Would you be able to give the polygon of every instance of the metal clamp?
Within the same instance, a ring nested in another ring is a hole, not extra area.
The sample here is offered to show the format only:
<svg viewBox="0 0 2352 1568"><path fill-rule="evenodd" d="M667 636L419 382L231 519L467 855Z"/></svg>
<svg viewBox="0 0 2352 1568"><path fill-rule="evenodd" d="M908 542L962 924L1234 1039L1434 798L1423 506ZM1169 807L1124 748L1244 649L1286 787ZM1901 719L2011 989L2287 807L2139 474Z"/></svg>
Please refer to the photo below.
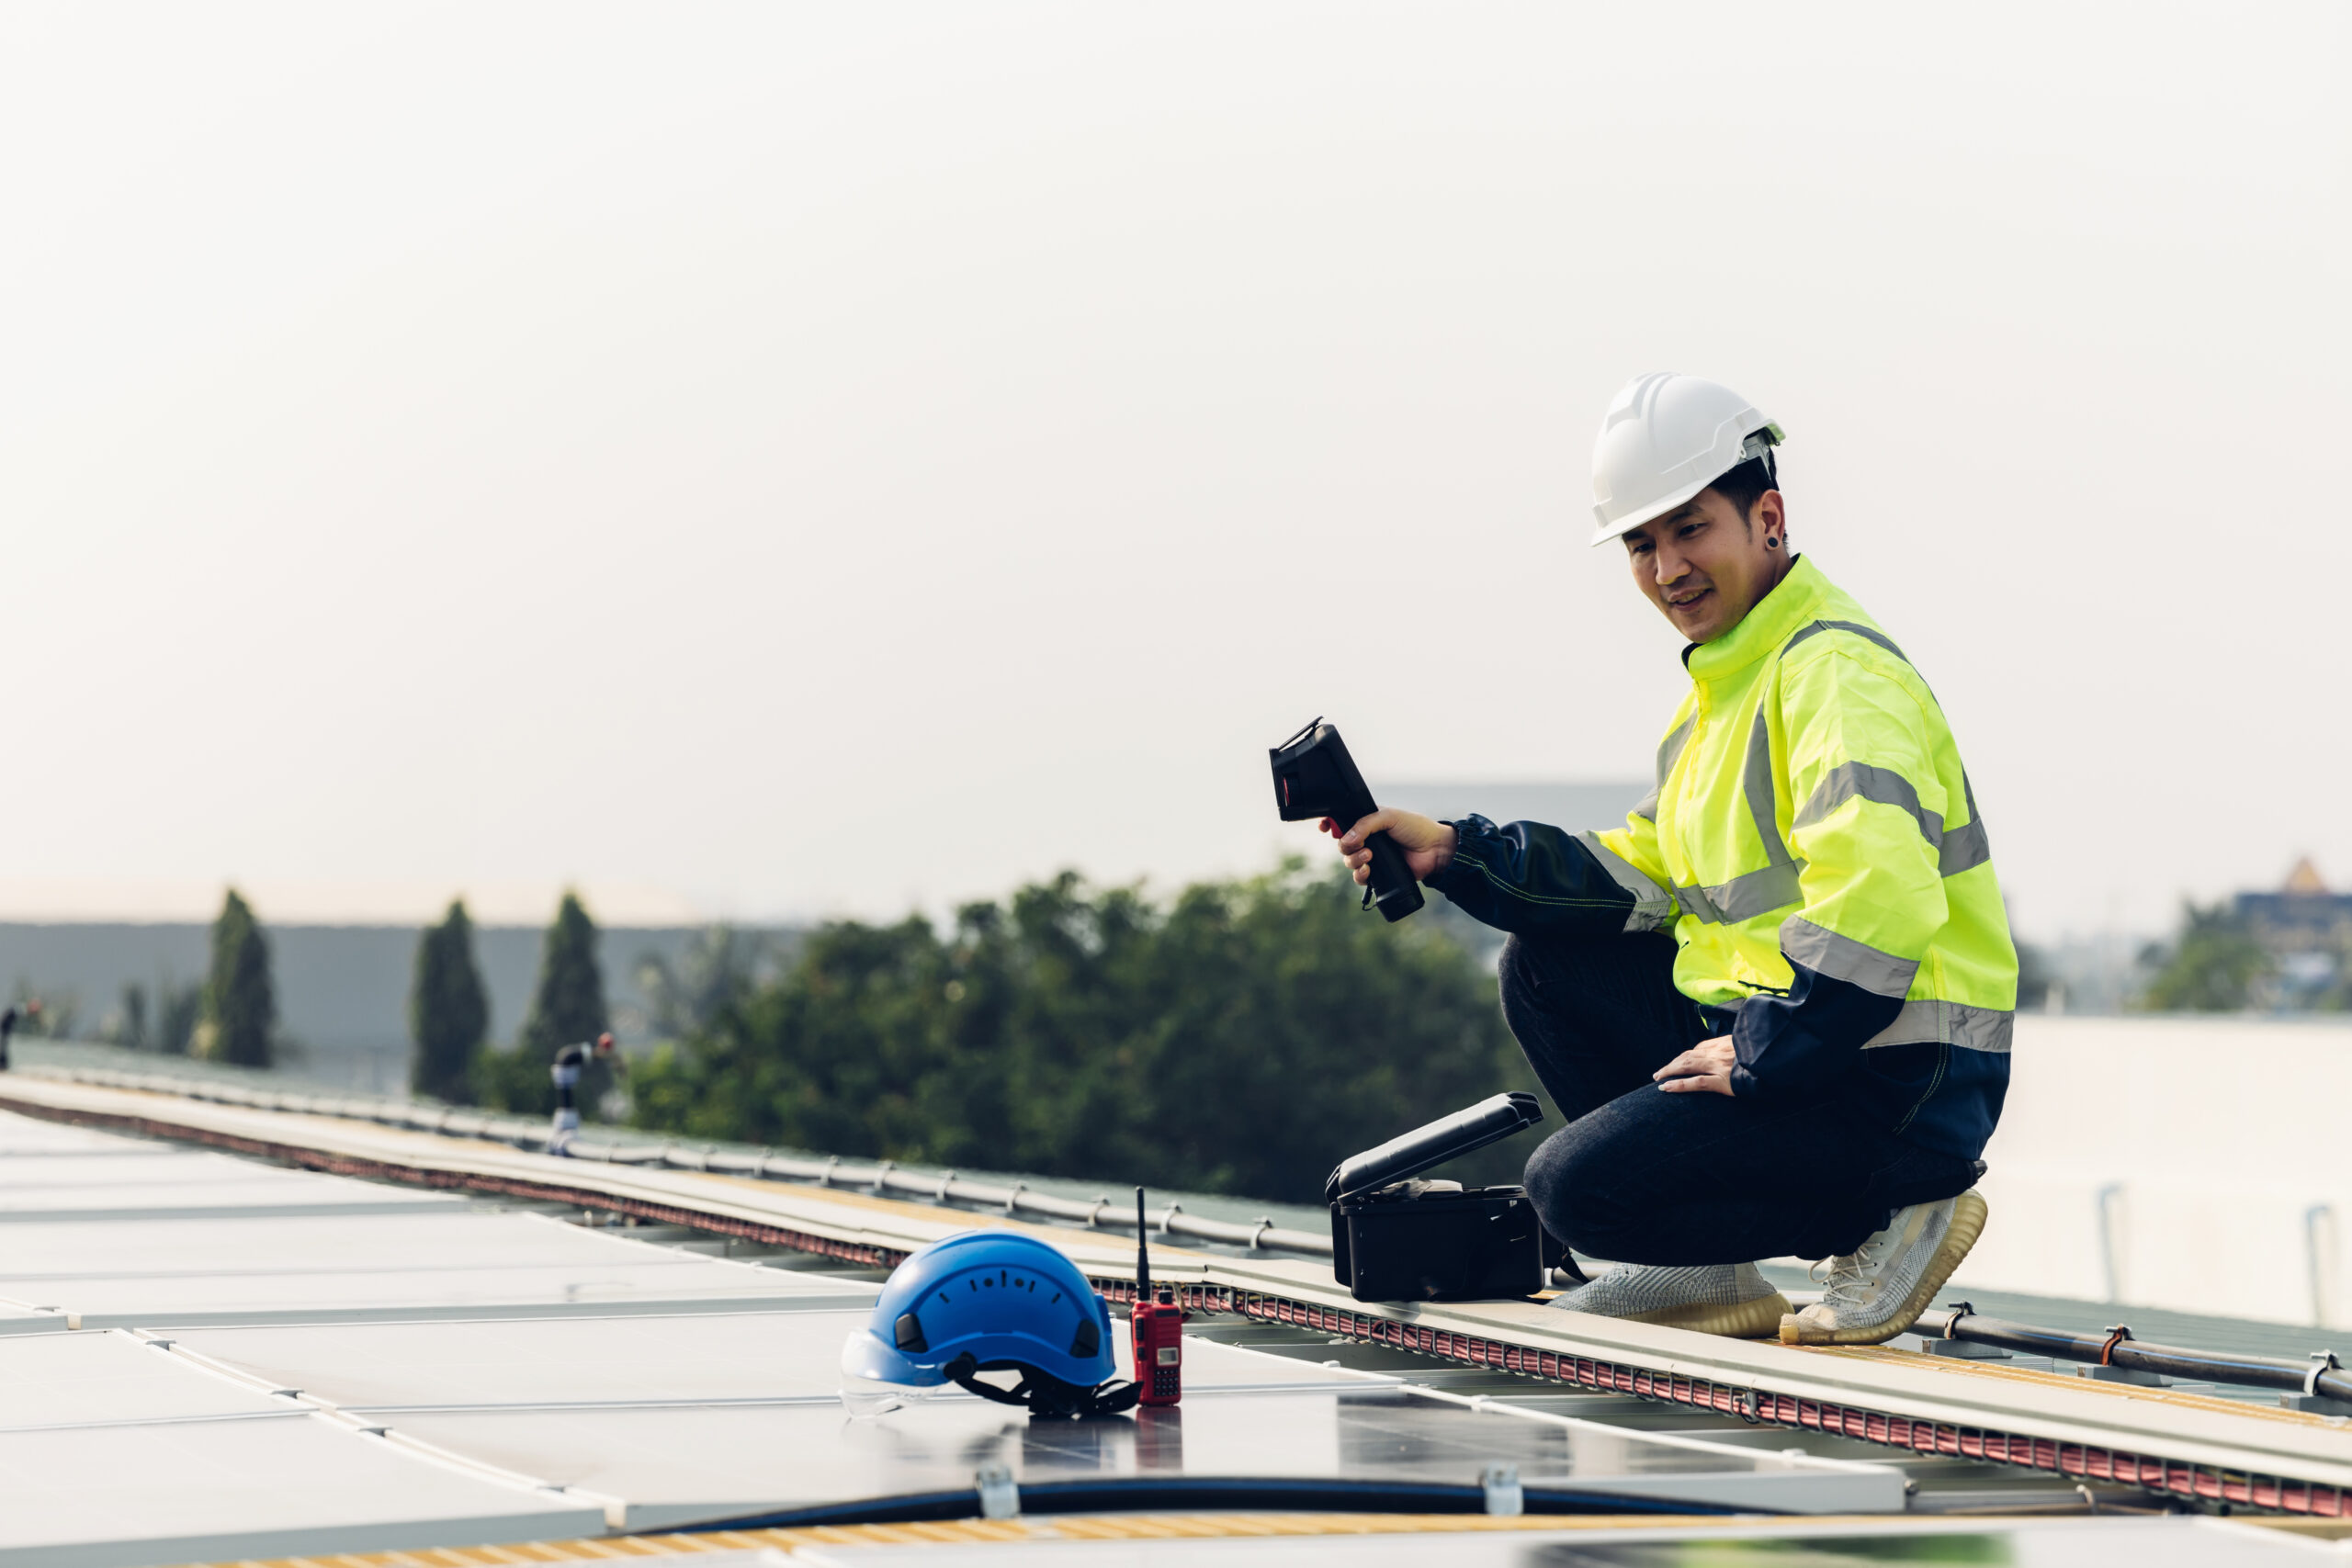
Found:
<svg viewBox="0 0 2352 1568"><path fill-rule="evenodd" d="M831 1188L833 1170L841 1164L841 1156L835 1155L829 1158L825 1167L819 1174L820 1186Z"/></svg>
<svg viewBox="0 0 2352 1568"><path fill-rule="evenodd" d="M1484 1495L1484 1509L1487 1515L1495 1517L1517 1517L1524 1514L1524 1495L1517 1465L1502 1461L1492 1461L1484 1466L1480 1483Z"/></svg>
<svg viewBox="0 0 2352 1568"><path fill-rule="evenodd" d="M1100 1217L1104 1208L1108 1206L1109 1201L1106 1196L1099 1195L1086 1217L1085 1224L1088 1228L1100 1228Z"/></svg>
<svg viewBox="0 0 2352 1568"><path fill-rule="evenodd" d="M1017 1517L1020 1512L1019 1492L1009 1467L1001 1463L981 1466L975 1474L975 1483L979 1498L981 1517L989 1519L1001 1519Z"/></svg>
<svg viewBox="0 0 2352 1568"><path fill-rule="evenodd" d="M2302 1395L2308 1398L2328 1397L2320 1394L2317 1386L2319 1378L2327 1372L2341 1370L2341 1365L2335 1352L2329 1349L2310 1353L2311 1367L2303 1378Z"/></svg>
<svg viewBox="0 0 2352 1568"><path fill-rule="evenodd" d="M887 1190L888 1179L891 1171L896 1168L896 1161L886 1159L880 1163L869 1186L871 1190L880 1192Z"/></svg>
<svg viewBox="0 0 2352 1568"><path fill-rule="evenodd" d="M1270 1217L1261 1216L1256 1222L1256 1226L1251 1235L1248 1244L1252 1251L1261 1249L1263 1235L1270 1230L1276 1228Z"/></svg>
<svg viewBox="0 0 2352 1568"><path fill-rule="evenodd" d="M2108 1337L2101 1348L2098 1364L2103 1367L2112 1365L2112 1355L2118 1345L2133 1337L2128 1325L2119 1325L2108 1327Z"/></svg>
<svg viewBox="0 0 2352 1568"><path fill-rule="evenodd" d="M956 1173L951 1169L943 1175L934 1194L934 1201L944 1204L948 1201L950 1188L957 1179Z"/></svg>
<svg viewBox="0 0 2352 1568"><path fill-rule="evenodd" d="M1161 1216L1159 1227L1163 1235L1170 1234L1171 1218L1182 1212L1181 1203L1170 1202Z"/></svg>
<svg viewBox="0 0 2352 1568"><path fill-rule="evenodd" d="M1733 1413L1748 1425L1760 1425L1762 1421L1759 1393L1752 1387L1736 1393L1733 1403Z"/></svg>
<svg viewBox="0 0 2352 1568"><path fill-rule="evenodd" d="M1021 1196L1026 1190L1026 1182L1016 1182L1005 1199L1003 1210L1009 1216L1017 1213Z"/></svg>

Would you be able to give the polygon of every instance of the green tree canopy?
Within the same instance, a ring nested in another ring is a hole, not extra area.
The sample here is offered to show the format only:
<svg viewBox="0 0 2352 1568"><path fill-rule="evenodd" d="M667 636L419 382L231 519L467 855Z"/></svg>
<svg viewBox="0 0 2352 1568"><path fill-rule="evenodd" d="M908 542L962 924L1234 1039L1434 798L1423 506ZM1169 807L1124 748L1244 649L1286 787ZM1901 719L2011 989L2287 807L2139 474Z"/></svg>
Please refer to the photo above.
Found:
<svg viewBox="0 0 2352 1568"><path fill-rule="evenodd" d="M884 927L847 920L820 929L789 971L727 1009L709 1028L656 1056L637 1082L636 1121L651 1129L855 1156L1076 1176L1315 1202L1337 1160L1499 1089L1535 1087L1498 1013L1494 977L1430 921L1389 924L1361 914L1346 874L1315 878L1295 859L1266 877L1191 886L1162 908L1132 888L1088 889L1073 873L962 910L944 935L919 917ZM1471 1177L1513 1180L1532 1142L1519 1139L1478 1160Z"/></svg>
<svg viewBox="0 0 2352 1568"><path fill-rule="evenodd" d="M412 1086L417 1093L452 1103L471 1103L475 1098L477 1062L490 1027L488 1000L475 959L472 924L462 900L452 901L443 920L422 932L416 953L410 1008L410 1028L415 1050L412 1065Z"/></svg>
<svg viewBox="0 0 2352 1568"><path fill-rule="evenodd" d="M646 1001L646 1023L655 1040L676 1040L709 1028L727 1010L740 1002L766 974L779 956L780 943L769 933L747 932L720 922L694 932L673 961L655 953L643 953L635 968L636 980Z"/></svg>
<svg viewBox="0 0 2352 1568"><path fill-rule="evenodd" d="M176 983L167 975L159 977L156 991L156 1049L165 1055L189 1055L201 1022L204 987L199 982Z"/></svg>
<svg viewBox="0 0 2352 1568"><path fill-rule="evenodd" d="M246 901L232 887L211 931L210 966L203 995L203 1019L198 1032L198 1054L209 1059L240 1066L268 1067L277 1017L267 939Z"/></svg>
<svg viewBox="0 0 2352 1568"><path fill-rule="evenodd" d="M2252 1006L2256 983L2275 972L2275 964L2244 922L2224 902L2206 908L2186 901L2179 936L2170 949L2152 948L2143 956L2158 967L2142 999L2143 1007L2157 1010L2233 1011Z"/></svg>

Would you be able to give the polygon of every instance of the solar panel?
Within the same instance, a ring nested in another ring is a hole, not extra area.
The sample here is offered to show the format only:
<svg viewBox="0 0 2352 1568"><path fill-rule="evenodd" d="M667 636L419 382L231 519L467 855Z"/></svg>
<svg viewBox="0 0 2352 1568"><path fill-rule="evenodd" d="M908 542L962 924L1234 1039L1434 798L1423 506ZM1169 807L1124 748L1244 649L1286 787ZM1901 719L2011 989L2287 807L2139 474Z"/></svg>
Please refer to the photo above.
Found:
<svg viewBox="0 0 2352 1568"><path fill-rule="evenodd" d="M854 1417L839 1398L838 1350L876 1294L873 1282L716 1258L541 1214L493 1211L447 1196L0 1118L0 1562L130 1563L523 1540L719 1520L970 1515L985 1472L1001 1466L1033 1517L1058 1506L1193 1512L1213 1506L1480 1507L1508 1474L1533 1507L1880 1513L1899 1532L1906 1477L1893 1466L1803 1455L1780 1432L1679 1433L1576 1417L1597 1403L1504 1380L1509 1397L1468 1397L1417 1381L1462 1376L1393 1352L1400 1376L1327 1363L1311 1330L1263 1328L1281 1353L1188 1336L1183 1404L1088 1422L1037 1420L951 1388L914 1396L880 1416ZM1609 1537L1610 1557L1589 1555L1600 1537L1573 1532L1442 1537L1446 1561L1682 1562L1688 1551L1656 1536ZM2031 1561L2024 1537L1943 1529L1897 1552L1917 1561ZM1123 1562L1169 1564L1331 1547L1240 1540L1119 1543ZM1351 1537L1351 1559L1430 1561L1432 1540ZM1848 1549L1786 1531L1769 1550L1783 1564ZM2177 1561L2177 1532L2129 1543L2135 1568ZM1125 1258L1117 1238L1054 1233L1078 1252ZM1767 1551L1711 1530L1708 1550ZM1061 1541L1057 1559L1084 1568L1083 1543ZM2193 1560L2230 1562L2234 1536Z"/></svg>
<svg viewBox="0 0 2352 1568"><path fill-rule="evenodd" d="M151 1142L44 1121L11 1112L0 1112L0 1158L28 1155L55 1155L156 1152L158 1145Z"/></svg>
<svg viewBox="0 0 2352 1568"><path fill-rule="evenodd" d="M69 1326L64 1314L54 1311L40 1310L15 1303L0 1303L0 1335L62 1330Z"/></svg>
<svg viewBox="0 0 2352 1568"><path fill-rule="evenodd" d="M808 1510L971 1490L978 1468L1001 1462L1025 1486L1113 1480L1337 1483L1362 1487L1475 1484L1488 1463L1517 1465L1524 1486L1702 1505L1818 1510L1900 1507L1903 1476L1887 1468L1787 1458L1458 1400L1382 1375L1329 1368L1203 1339L1188 1341L1184 1404L1097 1422L1039 1421L950 1389L870 1421L851 1418L836 1396L838 1347L864 1313L811 1311L787 1314L188 1330L185 1348L442 1448L552 1482L627 1499L633 1529L771 1511ZM1115 1325L1124 1376L1129 1364L1125 1324Z"/></svg>
<svg viewBox="0 0 2352 1568"><path fill-rule="evenodd" d="M243 1387L121 1334L22 1336L0 1341L0 1563L126 1564L597 1532L605 1523L601 1507L416 1454L284 1398Z"/></svg>
<svg viewBox="0 0 2352 1568"><path fill-rule="evenodd" d="M469 1206L463 1197L352 1181L307 1172L275 1168L220 1155L133 1145L126 1150L102 1149L14 1152L0 1168L0 1223L22 1220L119 1220L150 1218L252 1217L277 1214L462 1212Z"/></svg>
<svg viewBox="0 0 2352 1568"><path fill-rule="evenodd" d="M20 1221L0 1226L0 1300L72 1315L84 1327L238 1322L634 1312L836 1303L872 1299L873 1285L695 1255L528 1214L450 1212L428 1213L117 1220L101 1224Z"/></svg>

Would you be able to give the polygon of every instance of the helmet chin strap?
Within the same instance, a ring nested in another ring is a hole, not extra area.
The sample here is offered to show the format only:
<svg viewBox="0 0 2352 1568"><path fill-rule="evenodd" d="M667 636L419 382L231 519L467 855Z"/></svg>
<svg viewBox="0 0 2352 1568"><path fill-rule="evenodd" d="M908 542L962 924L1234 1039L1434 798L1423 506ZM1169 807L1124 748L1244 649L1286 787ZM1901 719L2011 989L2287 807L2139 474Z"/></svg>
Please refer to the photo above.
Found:
<svg viewBox="0 0 2352 1568"><path fill-rule="evenodd" d="M1089 1389L1071 1384L1032 1368L1021 1367L1021 1382L1011 1391L978 1379L980 1367L969 1352L955 1358L940 1370L956 1385L983 1399L1027 1409L1034 1415L1052 1418L1070 1417L1080 1418L1117 1414L1135 1406L1140 1393L1138 1383L1110 1382Z"/></svg>

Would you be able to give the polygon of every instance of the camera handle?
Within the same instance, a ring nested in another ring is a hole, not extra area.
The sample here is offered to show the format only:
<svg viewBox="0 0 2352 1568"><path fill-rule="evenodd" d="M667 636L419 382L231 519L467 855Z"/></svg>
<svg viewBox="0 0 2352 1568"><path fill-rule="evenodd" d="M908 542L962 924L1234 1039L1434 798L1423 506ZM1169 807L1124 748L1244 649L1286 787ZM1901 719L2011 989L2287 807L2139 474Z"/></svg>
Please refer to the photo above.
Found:
<svg viewBox="0 0 2352 1568"><path fill-rule="evenodd" d="M1370 874L1364 895L1364 908L1377 908L1386 921L1395 922L1420 909L1426 901L1416 878L1408 867L1404 851L1385 829L1369 834L1364 844L1371 852Z"/></svg>

